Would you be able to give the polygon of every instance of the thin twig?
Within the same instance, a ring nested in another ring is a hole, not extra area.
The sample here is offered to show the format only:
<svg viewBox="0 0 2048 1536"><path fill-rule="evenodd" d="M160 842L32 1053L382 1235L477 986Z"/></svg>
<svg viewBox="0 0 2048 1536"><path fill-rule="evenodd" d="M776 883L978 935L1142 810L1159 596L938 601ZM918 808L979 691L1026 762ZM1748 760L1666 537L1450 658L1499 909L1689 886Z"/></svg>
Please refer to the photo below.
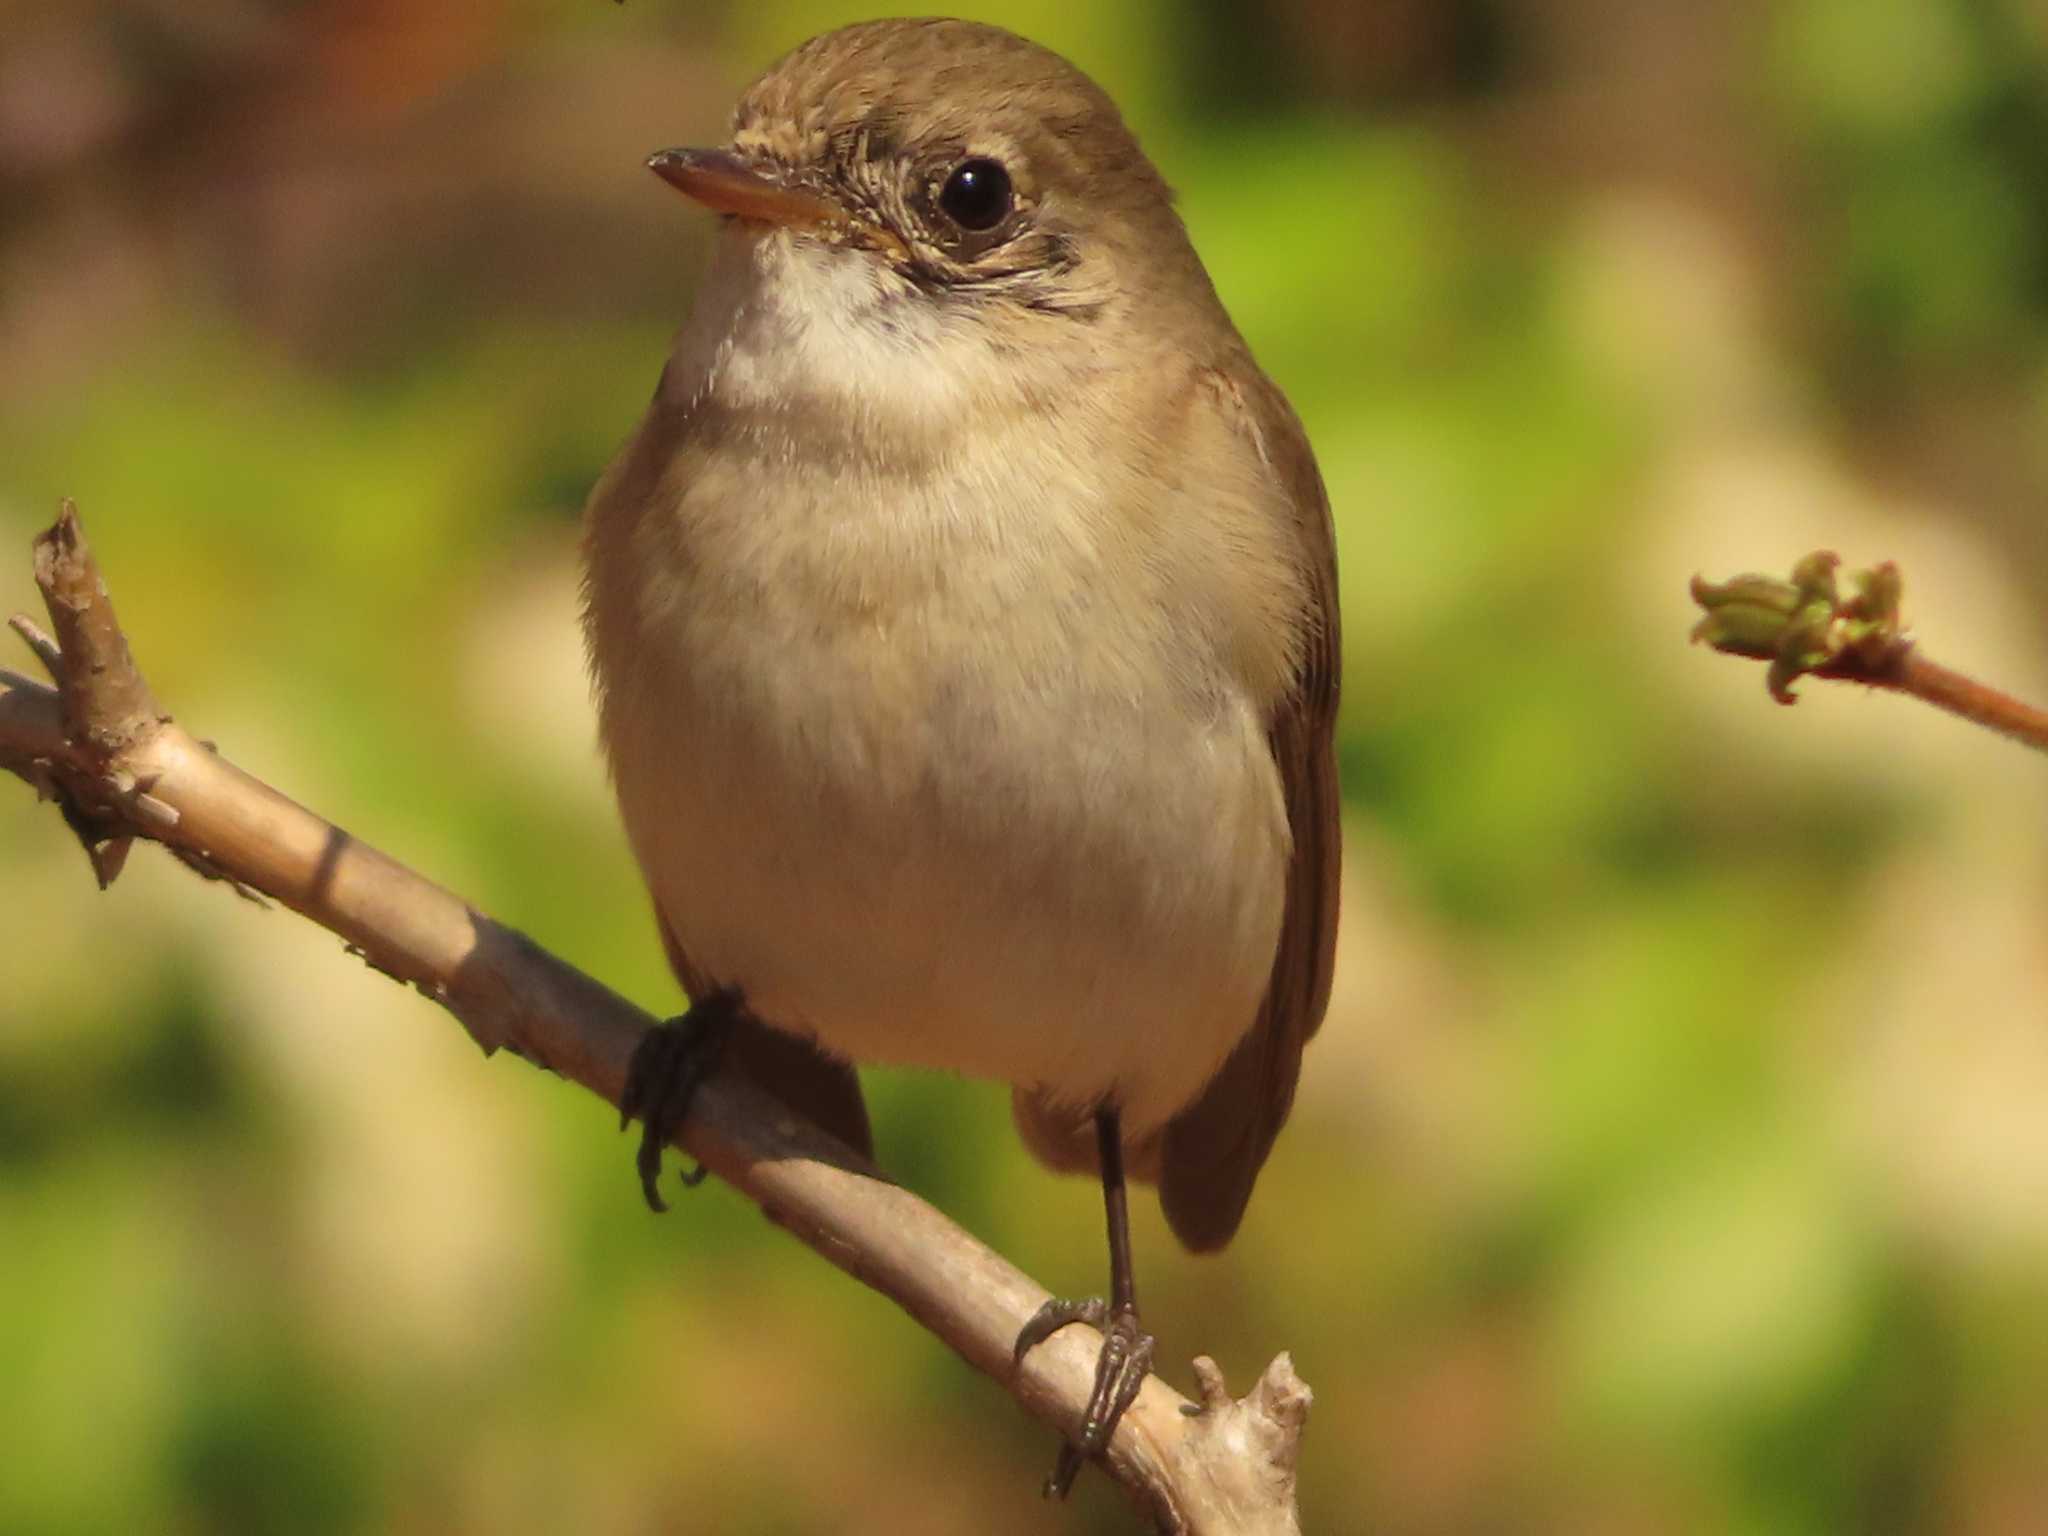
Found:
<svg viewBox="0 0 2048 1536"><path fill-rule="evenodd" d="M28 646L41 662L50 678L61 686L65 680L64 660L59 645L27 615L17 614L10 617L9 626Z"/></svg>
<svg viewBox="0 0 2048 1536"><path fill-rule="evenodd" d="M1908 643L1900 659L1895 679L1870 679L1880 686L1890 687L2040 751L2048 751L2048 713L2001 691L1929 659Z"/></svg>
<svg viewBox="0 0 2048 1536"><path fill-rule="evenodd" d="M63 647L57 689L0 671L0 765L57 794L90 849L149 838L222 877L281 902L335 932L370 965L447 1007L488 1053L502 1046L617 1103L635 1045L654 1021L582 972L243 772L165 716L137 670L70 505L37 543L36 571ZM1015 1364L1011 1344L1048 1293L994 1252L821 1131L745 1081L726 1074L704 1085L675 1144L757 1203L762 1211L837 1266L890 1298L1038 1417L1067 1435L1077 1431L1090 1394L1100 1335L1069 1327ZM1196 1362L1204 1398L1199 1408L1153 1377L1119 1426L1104 1463L1161 1529L1217 1536L1299 1536L1293 1472L1310 1395L1282 1354L1245 1398L1231 1402L1212 1363Z"/></svg>

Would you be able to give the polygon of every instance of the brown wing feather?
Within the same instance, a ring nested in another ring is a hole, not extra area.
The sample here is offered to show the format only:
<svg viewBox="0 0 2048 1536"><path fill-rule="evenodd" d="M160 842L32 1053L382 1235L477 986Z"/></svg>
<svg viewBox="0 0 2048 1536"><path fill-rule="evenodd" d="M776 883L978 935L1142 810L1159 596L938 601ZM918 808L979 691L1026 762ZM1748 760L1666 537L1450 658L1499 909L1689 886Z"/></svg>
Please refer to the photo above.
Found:
<svg viewBox="0 0 2048 1536"><path fill-rule="evenodd" d="M773 1028L744 1012L726 1046L726 1060L736 1063L751 1081L810 1119L872 1162L873 1156L872 1132L857 1072L849 1062L824 1052L808 1040ZM667 957L678 980L693 999L715 989L715 983L693 966L664 919L657 914Z"/></svg>
<svg viewBox="0 0 2048 1536"><path fill-rule="evenodd" d="M1341 659L1334 538L1326 494L1301 424L1279 391L1248 360L1219 377L1219 393L1237 412L1239 425L1283 481L1295 510L1312 613L1295 686L1277 705L1268 736L1280 772L1293 844L1281 935L1268 988L1255 1024L1198 1100L1168 1123L1161 1152L1160 1195L1169 1223L1184 1245L1197 1252L1221 1248L1237 1230L1256 1178L1292 1106L1304 1044L1321 1023L1329 999L1337 923L1340 847L1338 791L1333 739Z"/></svg>

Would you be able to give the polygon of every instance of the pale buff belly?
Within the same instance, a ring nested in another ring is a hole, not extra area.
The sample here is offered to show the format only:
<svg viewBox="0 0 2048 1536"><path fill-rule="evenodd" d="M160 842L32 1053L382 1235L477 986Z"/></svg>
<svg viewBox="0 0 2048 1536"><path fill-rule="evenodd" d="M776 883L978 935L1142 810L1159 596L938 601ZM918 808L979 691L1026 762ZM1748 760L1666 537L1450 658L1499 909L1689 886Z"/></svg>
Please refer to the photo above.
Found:
<svg viewBox="0 0 2048 1536"><path fill-rule="evenodd" d="M606 715L626 827L663 917L694 965L718 984L740 987L760 1016L856 1061L913 1064L1045 1088L1071 1103L1117 1102L1135 1140L1192 1100L1254 1020L1278 938L1289 841L1275 768L1250 710L1225 703L1198 719L1165 706L1055 690L1005 699L959 675L890 667L841 644L730 631L684 639L677 667L638 667Z"/></svg>

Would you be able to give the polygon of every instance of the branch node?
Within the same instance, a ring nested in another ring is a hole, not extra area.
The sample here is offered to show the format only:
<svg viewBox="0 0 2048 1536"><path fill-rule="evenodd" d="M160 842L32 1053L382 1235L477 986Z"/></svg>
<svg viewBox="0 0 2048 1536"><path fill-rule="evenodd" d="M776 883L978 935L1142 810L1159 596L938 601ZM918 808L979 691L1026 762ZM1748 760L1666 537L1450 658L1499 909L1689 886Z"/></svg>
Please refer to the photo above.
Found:
<svg viewBox="0 0 2048 1536"><path fill-rule="evenodd" d="M103 766L138 743L167 720L136 666L71 500L65 499L56 522L34 540L34 567L69 679L62 689L67 730L74 744L91 751Z"/></svg>
<svg viewBox="0 0 2048 1536"><path fill-rule="evenodd" d="M1184 1515L1199 1507L1200 1519L1186 1521L1194 1529L1232 1532L1234 1536L1300 1536L1295 1497L1295 1478L1301 1438L1313 1397L1294 1369L1290 1355L1284 1352L1271 1362L1253 1389L1242 1399L1232 1400L1214 1359L1199 1356L1194 1363L1201 1404L1191 1405L1186 1435L1173 1457L1175 1475L1168 1481L1184 1495L1199 1491L1179 1512Z"/></svg>
<svg viewBox="0 0 2048 1536"><path fill-rule="evenodd" d="M1185 1411L1191 1416L1227 1407L1231 1402L1225 1377L1220 1367L1212 1357L1202 1355L1195 1358L1192 1363L1200 1398L1199 1403L1188 1404Z"/></svg>
<svg viewBox="0 0 2048 1536"><path fill-rule="evenodd" d="M1252 1394L1261 1417L1275 1429L1270 1448L1276 1465L1282 1465L1291 1473L1297 1462L1300 1436L1313 1404L1313 1393L1295 1370L1290 1353L1283 1351L1269 1365Z"/></svg>
<svg viewBox="0 0 2048 1536"><path fill-rule="evenodd" d="M146 823L151 831L164 832L175 830L182 818L176 808L146 792L138 792L132 798L131 807L139 820Z"/></svg>
<svg viewBox="0 0 2048 1536"><path fill-rule="evenodd" d="M91 863L97 884L102 891L109 889L123 870L134 839L125 835L107 838L97 842L88 840L81 832L81 839Z"/></svg>

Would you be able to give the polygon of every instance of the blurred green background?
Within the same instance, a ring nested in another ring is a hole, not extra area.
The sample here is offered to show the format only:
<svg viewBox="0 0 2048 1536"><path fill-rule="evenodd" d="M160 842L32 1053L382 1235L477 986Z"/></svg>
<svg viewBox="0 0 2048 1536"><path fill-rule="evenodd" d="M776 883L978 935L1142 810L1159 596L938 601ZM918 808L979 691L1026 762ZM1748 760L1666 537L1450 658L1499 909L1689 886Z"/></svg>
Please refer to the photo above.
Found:
<svg viewBox="0 0 2048 1536"><path fill-rule="evenodd" d="M1022 0L964 8L1066 51L1125 103L1245 333L1308 421L1337 507L1346 615L1346 901L1336 1002L1242 1235L1222 1259L1189 1259L1141 1201L1140 1275L1168 1377L1207 1350L1240 1388L1283 1346L1318 1392L1302 1474L1307 1525L1320 1532L2042 1532L2048 1522L2048 772L2016 749L1906 702L1821 685L1776 710L1756 668L1687 647L1689 575L1788 565L1816 545L1905 564L1909 610L1932 653L2040 698L2048 680L2048 11L2026 0L1797 0L1713 6L1598 0ZM677 1005L595 754L574 611L579 501L649 394L703 258L709 225L640 168L652 148L714 139L741 84L803 35L874 13L833 3L517 0L10 0L0 11L0 559L0 608L34 608L26 545L63 493L78 497L147 671L180 717L244 764L662 1013ZM10 780L0 798L0 1530L54 1532L1114 1532L1130 1516L1099 1476L1063 1511L1035 1499L1052 1440L909 1322L712 1185L654 1221L602 1107L511 1060L485 1065L452 1023L287 913L262 914L145 850L104 897L55 815ZM1059 1292L1101 1286L1098 1196L1029 1163L992 1086L890 1073L870 1077L884 1163Z"/></svg>

